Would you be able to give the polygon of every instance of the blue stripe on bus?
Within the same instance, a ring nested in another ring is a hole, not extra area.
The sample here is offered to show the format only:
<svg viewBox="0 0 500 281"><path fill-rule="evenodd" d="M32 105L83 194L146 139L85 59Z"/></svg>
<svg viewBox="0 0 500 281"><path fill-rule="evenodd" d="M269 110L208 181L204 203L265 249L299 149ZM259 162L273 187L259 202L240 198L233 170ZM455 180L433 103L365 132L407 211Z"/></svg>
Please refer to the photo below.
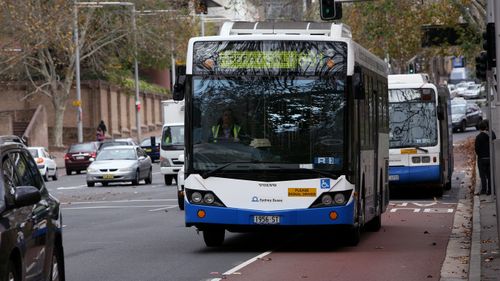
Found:
<svg viewBox="0 0 500 281"><path fill-rule="evenodd" d="M214 207L203 205L193 205L185 201L185 220L186 224L207 223L234 225L254 225L253 220L253 216L260 215L265 215L280 216L280 225L290 226L325 225L352 225L354 222L354 203L352 202L346 206L303 209L274 211L265 211L242 209L232 208ZM336 220L331 220L329 216L331 211L336 211L338 216ZM198 210L204 210L206 214L205 218L199 218L197 215Z"/></svg>
<svg viewBox="0 0 500 281"><path fill-rule="evenodd" d="M399 176L399 180L391 180L391 183L400 183L405 184L431 182L440 182L440 165L429 165L427 166L397 166L389 167L389 174L390 178L395 175Z"/></svg>

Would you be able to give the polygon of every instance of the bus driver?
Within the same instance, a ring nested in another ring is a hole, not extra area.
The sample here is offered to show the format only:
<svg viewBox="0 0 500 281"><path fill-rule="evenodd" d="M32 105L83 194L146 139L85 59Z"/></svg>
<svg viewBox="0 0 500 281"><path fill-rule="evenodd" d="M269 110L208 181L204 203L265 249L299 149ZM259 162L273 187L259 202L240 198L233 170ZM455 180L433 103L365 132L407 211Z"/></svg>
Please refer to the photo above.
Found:
<svg viewBox="0 0 500 281"><path fill-rule="evenodd" d="M235 119L233 113L231 109L228 108L223 111L222 117L218 121L216 125L212 126L212 138L214 143L221 141L227 142L229 141L238 142L240 134L241 128L242 127L235 123Z"/></svg>

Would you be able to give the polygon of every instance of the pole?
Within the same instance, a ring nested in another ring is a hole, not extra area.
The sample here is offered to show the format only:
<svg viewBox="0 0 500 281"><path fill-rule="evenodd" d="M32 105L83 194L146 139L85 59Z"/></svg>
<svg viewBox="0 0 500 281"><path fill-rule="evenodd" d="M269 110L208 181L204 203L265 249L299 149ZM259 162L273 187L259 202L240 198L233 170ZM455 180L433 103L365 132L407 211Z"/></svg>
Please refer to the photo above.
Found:
<svg viewBox="0 0 500 281"><path fill-rule="evenodd" d="M74 9L73 27L73 32L75 48L75 61L76 91L77 99L76 103L77 107L77 137L79 143L83 142L83 130L82 117L81 96L81 92L80 69L80 49L79 44L78 21L78 11L77 0L74 0L74 4L73 11Z"/></svg>
<svg viewBox="0 0 500 281"><path fill-rule="evenodd" d="M500 30L500 5L499 1L489 0L487 9L488 11L488 19L492 18L490 17L492 7L494 7L493 19L495 23L495 34L496 50L495 50L497 61L496 66L496 83L498 86L498 79L497 75L500 74L500 36L499 38ZM498 246L500 247L500 192L500 184L496 182L491 182L493 183L492 187L496 196L497 239ZM490 124L494 122L491 121L497 120L500 116L499 92L497 90L495 100L496 101L495 108L495 118L490 119ZM500 155L497 156L496 150L492 150L494 151L490 151L490 159L495 159L495 162L498 164L497 157L499 159ZM500 171L500 165L496 165L495 166L495 174L499 175ZM500 147L500 140L494 140L494 147ZM495 130L499 128L497 122L494 124L490 125L490 127L494 126ZM494 181L499 181L500 177L496 176ZM496 130L496 132L500 132L500 130Z"/></svg>
<svg viewBox="0 0 500 281"><path fill-rule="evenodd" d="M176 73L175 68L176 64L174 52L175 48L174 47L173 35L172 33L171 44L171 65L172 63L171 70L171 88L172 90L175 83L176 79Z"/></svg>
<svg viewBox="0 0 500 281"><path fill-rule="evenodd" d="M201 36L205 36L205 30L204 19L204 15L202 12L200 15L201 32Z"/></svg>
<svg viewBox="0 0 500 281"><path fill-rule="evenodd" d="M136 16L135 5L132 5L132 25L133 29L134 61L134 73L135 93L136 115L137 138L137 143L141 143L141 120L140 109L141 107L139 89L139 79L137 55L137 38Z"/></svg>

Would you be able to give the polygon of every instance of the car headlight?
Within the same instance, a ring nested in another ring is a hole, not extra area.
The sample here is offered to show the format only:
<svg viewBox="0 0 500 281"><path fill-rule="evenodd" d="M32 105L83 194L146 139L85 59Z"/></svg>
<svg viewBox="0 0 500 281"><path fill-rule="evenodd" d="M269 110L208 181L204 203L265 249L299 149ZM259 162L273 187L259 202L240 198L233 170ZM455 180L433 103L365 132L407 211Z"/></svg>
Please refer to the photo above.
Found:
<svg viewBox="0 0 500 281"><path fill-rule="evenodd" d="M94 172L98 172L99 170L95 168L91 167L90 166L87 170L87 172L93 173Z"/></svg>

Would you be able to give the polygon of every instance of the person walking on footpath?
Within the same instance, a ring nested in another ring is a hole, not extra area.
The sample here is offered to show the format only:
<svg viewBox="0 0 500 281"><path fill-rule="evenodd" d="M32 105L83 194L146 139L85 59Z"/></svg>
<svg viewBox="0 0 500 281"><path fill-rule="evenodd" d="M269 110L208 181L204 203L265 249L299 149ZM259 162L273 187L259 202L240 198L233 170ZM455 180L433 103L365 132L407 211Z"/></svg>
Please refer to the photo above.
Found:
<svg viewBox="0 0 500 281"><path fill-rule="evenodd" d="M490 163L490 141L488 132L489 130L489 125L487 119L480 122L479 126L480 133L476 136L475 143L475 150L477 157L477 162L481 183L481 189L480 194L485 194L490 195L492 190L491 184ZM492 140L496 139L496 134L492 131Z"/></svg>
<svg viewBox="0 0 500 281"><path fill-rule="evenodd" d="M105 137L107 130L106 126L103 120L101 120L97 128L97 130L101 130L103 135L103 139Z"/></svg>

